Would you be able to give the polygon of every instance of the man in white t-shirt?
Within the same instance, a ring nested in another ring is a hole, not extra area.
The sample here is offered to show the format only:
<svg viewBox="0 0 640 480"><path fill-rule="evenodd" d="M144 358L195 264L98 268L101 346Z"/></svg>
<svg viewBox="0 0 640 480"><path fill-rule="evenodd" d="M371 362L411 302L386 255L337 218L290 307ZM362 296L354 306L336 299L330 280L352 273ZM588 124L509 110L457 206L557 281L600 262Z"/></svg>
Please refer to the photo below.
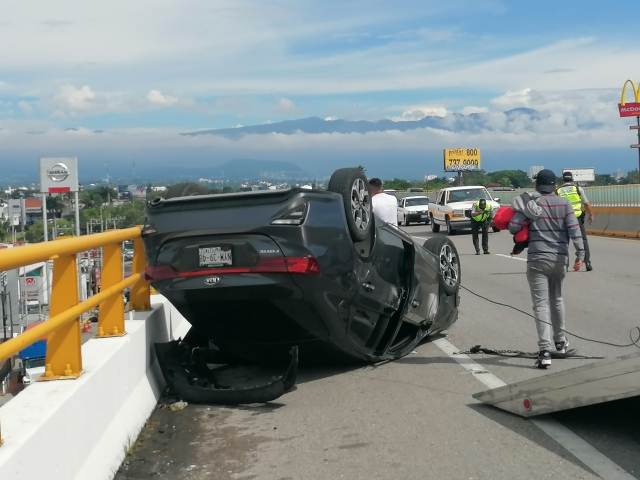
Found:
<svg viewBox="0 0 640 480"><path fill-rule="evenodd" d="M383 192L383 182L378 178L373 178L369 180L369 187L372 203L373 212L377 219L385 223L393 225L397 227L397 202L396 198Z"/></svg>

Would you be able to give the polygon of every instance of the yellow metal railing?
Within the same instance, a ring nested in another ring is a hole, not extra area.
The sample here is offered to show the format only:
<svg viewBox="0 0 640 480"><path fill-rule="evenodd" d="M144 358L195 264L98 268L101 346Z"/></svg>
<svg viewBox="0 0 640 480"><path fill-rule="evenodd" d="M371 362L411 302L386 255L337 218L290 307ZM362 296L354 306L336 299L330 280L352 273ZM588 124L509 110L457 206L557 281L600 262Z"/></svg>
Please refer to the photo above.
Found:
<svg viewBox="0 0 640 480"><path fill-rule="evenodd" d="M10 270L34 263L53 260L53 278L51 290L49 319L39 325L0 345L0 362L43 338L47 338L45 372L40 381L77 378L82 372L80 317L85 312L99 305L98 331L96 338L119 336L125 335L124 319L125 309L122 291L130 286L130 309L135 310L150 310L150 289L143 275L146 264L140 228L129 228L79 237L62 237L54 241L0 250L0 271ZM77 272L77 253L98 248L103 248L103 260L101 276L101 292L79 304ZM124 280L121 245L126 240L134 240L134 254L131 276Z"/></svg>

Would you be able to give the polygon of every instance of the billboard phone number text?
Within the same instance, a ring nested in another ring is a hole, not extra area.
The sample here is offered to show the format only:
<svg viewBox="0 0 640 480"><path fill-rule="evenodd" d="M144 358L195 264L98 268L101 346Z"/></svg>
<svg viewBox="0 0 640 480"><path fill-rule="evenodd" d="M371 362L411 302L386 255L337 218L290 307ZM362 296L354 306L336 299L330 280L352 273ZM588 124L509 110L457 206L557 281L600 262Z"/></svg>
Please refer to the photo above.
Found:
<svg viewBox="0 0 640 480"><path fill-rule="evenodd" d="M445 171L477 170L481 168L480 155L480 150L476 149L446 149L444 152L444 167Z"/></svg>

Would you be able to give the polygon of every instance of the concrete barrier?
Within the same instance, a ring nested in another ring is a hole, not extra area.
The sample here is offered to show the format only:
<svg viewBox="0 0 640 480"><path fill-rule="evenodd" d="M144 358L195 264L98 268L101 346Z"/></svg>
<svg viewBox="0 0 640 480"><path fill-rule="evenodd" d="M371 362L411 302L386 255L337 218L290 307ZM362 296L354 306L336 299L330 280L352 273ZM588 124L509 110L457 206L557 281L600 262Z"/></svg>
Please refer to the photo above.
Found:
<svg viewBox="0 0 640 480"><path fill-rule="evenodd" d="M638 233L639 229L638 224L638 219L640 216L640 208L636 207L609 207L609 222L603 234L606 236L611 236L629 238L638 238Z"/></svg>
<svg viewBox="0 0 640 480"><path fill-rule="evenodd" d="M591 224L589 224L587 218L587 224L586 222L585 227L587 234L603 235L605 231L608 226L610 218L610 212L608 207L592 207L595 218L594 222Z"/></svg>
<svg viewBox="0 0 640 480"><path fill-rule="evenodd" d="M124 457L126 449L133 444L155 406L165 386L152 344L185 336L191 326L161 295L152 295L152 311L135 313L125 323L127 334L121 337L88 340L82 347L84 372L78 379L35 383L0 408L0 418L4 443L0 448L0 479L5 480L41 479L54 480L112 480Z"/></svg>

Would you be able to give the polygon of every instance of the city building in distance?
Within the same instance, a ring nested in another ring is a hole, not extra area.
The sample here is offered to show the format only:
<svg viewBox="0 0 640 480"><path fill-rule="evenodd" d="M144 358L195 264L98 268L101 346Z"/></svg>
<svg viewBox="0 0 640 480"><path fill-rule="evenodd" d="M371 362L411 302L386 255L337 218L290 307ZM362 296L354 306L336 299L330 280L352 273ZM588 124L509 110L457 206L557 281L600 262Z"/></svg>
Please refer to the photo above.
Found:
<svg viewBox="0 0 640 480"><path fill-rule="evenodd" d="M530 166L529 171L529 176L532 180L533 179L535 175L539 172L544 169L544 166Z"/></svg>

